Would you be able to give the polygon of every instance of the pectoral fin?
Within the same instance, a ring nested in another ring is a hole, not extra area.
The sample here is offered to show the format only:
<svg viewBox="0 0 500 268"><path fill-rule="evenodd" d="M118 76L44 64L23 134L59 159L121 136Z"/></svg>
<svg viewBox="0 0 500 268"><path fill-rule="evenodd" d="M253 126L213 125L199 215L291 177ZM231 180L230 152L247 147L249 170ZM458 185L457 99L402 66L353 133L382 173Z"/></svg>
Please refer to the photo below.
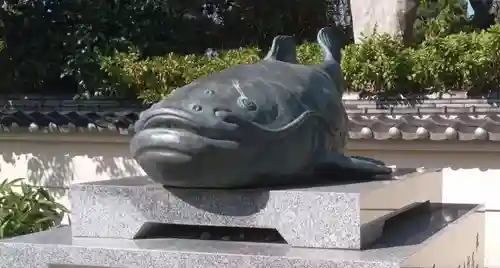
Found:
<svg viewBox="0 0 500 268"><path fill-rule="evenodd" d="M349 157L337 152L330 152L322 158L318 164L318 169L326 171L334 171L337 173L344 171L348 173L352 172L368 176L385 175L390 175L392 172L392 168L385 166L383 162L373 159L366 157Z"/></svg>

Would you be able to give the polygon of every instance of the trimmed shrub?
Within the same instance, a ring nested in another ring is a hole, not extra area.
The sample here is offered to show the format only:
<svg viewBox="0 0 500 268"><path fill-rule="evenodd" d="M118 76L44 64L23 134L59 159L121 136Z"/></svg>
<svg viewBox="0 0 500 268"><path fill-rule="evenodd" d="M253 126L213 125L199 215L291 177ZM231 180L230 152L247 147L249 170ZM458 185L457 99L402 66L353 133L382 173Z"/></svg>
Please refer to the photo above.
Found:
<svg viewBox="0 0 500 268"><path fill-rule="evenodd" d="M221 53L213 59L207 56L183 55L178 55L170 53L164 57L154 57L142 59L136 49L126 53L116 53L114 56L102 57L101 62L101 67L107 77L104 81L104 88L114 88L114 91L121 92L128 92L147 102L155 101L166 96L174 89L189 83L198 78L214 72L219 72L230 66L247 63L253 63L259 60L259 56L260 50L256 48L242 48Z"/></svg>
<svg viewBox="0 0 500 268"><path fill-rule="evenodd" d="M468 40L466 36L462 36L462 38L471 42L471 48L468 52L461 55L460 60L461 66L457 67L462 70L461 75L462 88L467 89L470 95L483 95L488 93L491 91L498 91L500 88L500 25L495 25L486 31L481 33L475 33L470 35Z"/></svg>
<svg viewBox="0 0 500 268"><path fill-rule="evenodd" d="M498 73L500 61L500 57L498 57L498 51L500 43L500 26L494 26L486 31L467 33L460 33L440 38L434 38L426 40L414 54L414 62L413 71L419 79L416 81L421 85L426 87L437 93L445 93L451 90L464 90L477 95L487 94L491 91L497 91L500 84L498 77Z"/></svg>
<svg viewBox="0 0 500 268"><path fill-rule="evenodd" d="M403 97L411 98L417 95L435 93L442 95L454 90L464 90L473 95L485 95L498 89L500 84L500 24L485 31L468 33L460 33L447 36L430 38L417 47L405 47L403 42L385 34L376 35L366 39L360 44L346 46L343 50L342 65L348 91L359 92L361 97ZM150 102L163 98L175 88L182 86L200 77L239 64L257 62L262 52L259 48L243 48L202 56L189 55L181 56L171 53L164 57L141 58L138 52L118 53L113 56L103 57L101 67L106 76L106 87L115 88L115 91L129 91L145 101ZM300 62L307 65L321 62L323 56L318 44L307 43L297 46L297 56Z"/></svg>
<svg viewBox="0 0 500 268"><path fill-rule="evenodd" d="M44 188L35 187L25 184L21 184L21 193L18 192L13 189L13 185L23 179L17 179L9 182L6 180L0 183L0 239L42 231L55 227L62 219L68 211L64 206L56 202L52 196Z"/></svg>
<svg viewBox="0 0 500 268"><path fill-rule="evenodd" d="M404 47L400 41L381 35L366 40L362 44L349 46L344 52L344 61L342 65L350 89L371 95L397 96L399 95L408 96L433 93L440 95L456 90L464 90L473 95L485 95L492 91L498 90L500 83L498 71L500 67L499 47L500 43L500 24L485 31L468 33L462 32L442 37L429 38L416 48Z"/></svg>
<svg viewBox="0 0 500 268"><path fill-rule="evenodd" d="M102 70L107 77L104 81L104 87L123 92L127 91L131 94L135 94L140 99L148 103L163 98L167 95L174 89L189 83L196 79L214 72L219 72L231 66L242 64L250 64L258 61L262 52L259 48L243 48L221 52L220 53L214 52L213 55L198 56L194 55L178 55L170 53L163 57L153 57L142 59L136 49L126 53L117 53L113 56L101 57L101 64ZM299 61L305 64L312 64L321 62L323 57L321 50L317 44L311 44L307 43L298 47L297 51Z"/></svg>
<svg viewBox="0 0 500 268"><path fill-rule="evenodd" d="M343 51L343 55L341 65L345 77L348 90L358 92L363 96L368 95L381 94L390 95L411 93L419 90L418 85L415 84L411 76L412 71L411 58L411 50L405 48L402 41L393 38L389 35L385 34L376 35L371 38L365 38L364 42L359 45L351 45L346 47Z"/></svg>

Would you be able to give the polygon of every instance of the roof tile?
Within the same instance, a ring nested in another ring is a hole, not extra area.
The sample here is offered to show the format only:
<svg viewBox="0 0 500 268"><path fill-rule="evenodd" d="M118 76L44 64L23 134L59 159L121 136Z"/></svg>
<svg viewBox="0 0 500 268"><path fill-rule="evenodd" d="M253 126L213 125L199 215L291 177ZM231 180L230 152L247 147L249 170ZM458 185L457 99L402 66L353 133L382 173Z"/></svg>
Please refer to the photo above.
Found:
<svg viewBox="0 0 500 268"><path fill-rule="evenodd" d="M459 140L463 141L480 140L500 141L500 108L497 100L473 99L440 99L438 100L425 100L418 103L411 103L407 101L387 101L345 100L344 104L349 117L349 139L396 140ZM37 100L22 100L10 101L0 113L0 132L14 132L23 131L36 133L109 132L125 135L133 134L133 123L138 119L139 113L145 108L138 105L116 101L80 101L48 99L43 101Z"/></svg>

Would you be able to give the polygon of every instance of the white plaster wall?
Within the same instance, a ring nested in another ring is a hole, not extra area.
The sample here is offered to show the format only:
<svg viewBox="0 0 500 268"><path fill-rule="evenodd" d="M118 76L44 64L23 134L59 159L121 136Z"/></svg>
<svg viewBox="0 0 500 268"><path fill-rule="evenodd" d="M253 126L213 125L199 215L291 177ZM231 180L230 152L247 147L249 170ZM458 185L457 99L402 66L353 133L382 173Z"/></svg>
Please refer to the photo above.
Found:
<svg viewBox="0 0 500 268"><path fill-rule="evenodd" d="M447 169L444 172L443 198L444 202L455 203L484 203L486 210L486 235L485 239L486 249L486 257L485 264L489 267L500 267L500 169L491 169L487 170L473 169L459 169L455 170ZM496 157L500 166L500 155Z"/></svg>
<svg viewBox="0 0 500 268"><path fill-rule="evenodd" d="M128 141L116 139L89 141L83 142L79 140L59 139L56 135L54 139L34 140L0 140L0 179L26 178L25 181L33 185L39 185L51 187L68 187L71 183L80 182L85 182L130 176L135 176L145 174L129 154Z"/></svg>
<svg viewBox="0 0 500 268"><path fill-rule="evenodd" d="M134 160L130 158L128 150L128 138L121 136L113 136L89 139L88 135L80 138L52 135L43 138L36 136L19 136L0 139L0 180L7 178L25 178L27 183L44 186L64 204L69 207L67 196L67 188L72 183L84 182L131 176L143 175L144 173ZM493 144L467 146L462 143L455 144L406 142L401 144L393 142L389 144L369 144L350 141L347 153L373 157L384 161L389 165L404 167L415 167L444 168L444 187L443 198L445 202L486 204L486 266L500 266L500 145Z"/></svg>
<svg viewBox="0 0 500 268"><path fill-rule="evenodd" d="M109 137L99 137L89 140L88 136L76 137L57 135L44 136L24 135L0 139L0 181L7 179L26 178L22 181L29 184L44 187L62 204L70 208L68 197L68 188L70 184L124 177L141 175L145 174L138 164L129 156L128 145L128 138L114 135ZM68 223L67 217L63 223Z"/></svg>

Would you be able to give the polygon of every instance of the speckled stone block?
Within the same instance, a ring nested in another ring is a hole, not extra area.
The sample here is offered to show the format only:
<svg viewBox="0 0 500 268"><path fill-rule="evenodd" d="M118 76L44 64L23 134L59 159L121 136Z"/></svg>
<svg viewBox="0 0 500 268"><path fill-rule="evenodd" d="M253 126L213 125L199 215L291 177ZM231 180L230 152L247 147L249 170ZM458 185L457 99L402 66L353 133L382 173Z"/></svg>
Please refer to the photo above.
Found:
<svg viewBox="0 0 500 268"><path fill-rule="evenodd" d="M296 247L361 249L380 236L385 219L420 202L427 201L441 201L441 170L432 171L407 173L403 170L397 179L382 181L374 181L338 184L329 186L298 189L268 190L210 190L167 188L153 182L146 177L129 178L72 185L70 191L70 199L72 207L72 235L78 237L111 238L133 239L149 223L180 224L184 225L256 228L276 229L289 245Z"/></svg>
<svg viewBox="0 0 500 268"><path fill-rule="evenodd" d="M406 268L425 267L445 268L466 267L483 268L484 250L484 214L480 206L453 204L433 204L431 208L423 212L402 214L390 219L384 228L384 233L370 248L363 250L320 249L308 248L295 248L285 244L277 244L221 241L207 241L183 239L153 239L141 240L102 238L88 238L74 237L68 227L60 228L0 241L0 267L5 268L192 268L279 268L291 267L312 268L391 268L402 267Z"/></svg>

